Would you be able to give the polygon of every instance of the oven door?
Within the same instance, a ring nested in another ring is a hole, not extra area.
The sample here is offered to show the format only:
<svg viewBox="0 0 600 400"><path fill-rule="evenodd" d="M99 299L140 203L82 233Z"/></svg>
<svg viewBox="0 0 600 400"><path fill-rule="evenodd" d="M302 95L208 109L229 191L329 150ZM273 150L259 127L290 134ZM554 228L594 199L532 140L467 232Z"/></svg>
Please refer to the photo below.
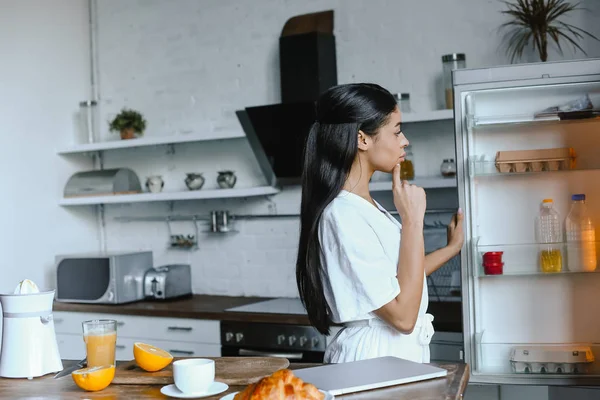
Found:
<svg viewBox="0 0 600 400"><path fill-rule="evenodd" d="M221 346L221 355L224 357L279 357L288 359L292 363L323 363L324 356L324 352L316 351L284 351L277 349L271 349L252 347Z"/></svg>

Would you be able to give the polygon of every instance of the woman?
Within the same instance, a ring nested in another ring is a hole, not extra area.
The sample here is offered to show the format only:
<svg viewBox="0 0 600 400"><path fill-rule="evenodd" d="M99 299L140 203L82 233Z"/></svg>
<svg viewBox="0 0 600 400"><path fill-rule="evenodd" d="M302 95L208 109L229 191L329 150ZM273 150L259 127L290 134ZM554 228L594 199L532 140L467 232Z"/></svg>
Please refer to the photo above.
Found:
<svg viewBox="0 0 600 400"><path fill-rule="evenodd" d="M401 130L401 116L394 97L386 90L375 84L348 84L334 87L322 94L316 105L316 120L307 139L302 182L301 226L296 273L299 292L311 322L321 333L328 334L332 323L344 324L343 328L325 350L325 363L338 363L390 355L418 362L429 362L429 343L433 334L432 316L426 313L428 302L426 277L458 253L463 245L462 214L459 209L448 228L448 246L424 256L423 222L427 199L423 189L400 179L400 164L405 155L404 149L409 143ZM402 221L402 225L369 195L369 180L375 171L391 172L394 204Z"/></svg>

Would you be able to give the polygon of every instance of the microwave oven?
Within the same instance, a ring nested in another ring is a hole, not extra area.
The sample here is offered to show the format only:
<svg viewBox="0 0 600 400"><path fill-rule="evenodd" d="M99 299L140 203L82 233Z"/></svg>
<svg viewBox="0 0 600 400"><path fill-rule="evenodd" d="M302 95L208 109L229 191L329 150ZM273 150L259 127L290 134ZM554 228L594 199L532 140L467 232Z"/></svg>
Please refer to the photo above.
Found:
<svg viewBox="0 0 600 400"><path fill-rule="evenodd" d="M153 256L151 251L140 251L138 252L106 252L87 254L61 255L56 256L56 301L60 302L81 303L120 304L144 300L144 278L146 271L153 268Z"/></svg>

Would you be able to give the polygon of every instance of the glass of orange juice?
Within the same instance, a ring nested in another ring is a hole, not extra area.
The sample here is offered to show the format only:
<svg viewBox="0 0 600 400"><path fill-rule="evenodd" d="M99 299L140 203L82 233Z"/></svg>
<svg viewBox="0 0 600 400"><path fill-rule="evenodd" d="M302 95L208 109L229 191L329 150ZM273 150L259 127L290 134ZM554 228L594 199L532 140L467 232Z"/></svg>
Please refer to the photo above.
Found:
<svg viewBox="0 0 600 400"><path fill-rule="evenodd" d="M83 322L83 338L86 345L87 365L89 367L115 365L116 350L117 324L115 320L91 320Z"/></svg>

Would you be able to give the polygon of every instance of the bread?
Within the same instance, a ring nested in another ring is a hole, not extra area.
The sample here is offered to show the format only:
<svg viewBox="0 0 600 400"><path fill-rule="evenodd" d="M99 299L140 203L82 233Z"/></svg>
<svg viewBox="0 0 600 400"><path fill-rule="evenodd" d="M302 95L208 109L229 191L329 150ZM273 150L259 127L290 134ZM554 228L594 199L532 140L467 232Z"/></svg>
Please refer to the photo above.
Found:
<svg viewBox="0 0 600 400"><path fill-rule="evenodd" d="M323 400L325 396L312 384L303 382L300 378L295 377L292 371L287 369L277 371L271 375L263 378L259 381L253 384L248 385L244 390L235 395L234 400Z"/></svg>

